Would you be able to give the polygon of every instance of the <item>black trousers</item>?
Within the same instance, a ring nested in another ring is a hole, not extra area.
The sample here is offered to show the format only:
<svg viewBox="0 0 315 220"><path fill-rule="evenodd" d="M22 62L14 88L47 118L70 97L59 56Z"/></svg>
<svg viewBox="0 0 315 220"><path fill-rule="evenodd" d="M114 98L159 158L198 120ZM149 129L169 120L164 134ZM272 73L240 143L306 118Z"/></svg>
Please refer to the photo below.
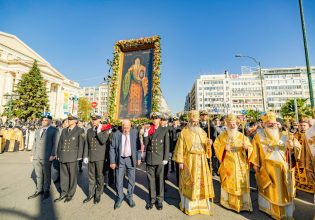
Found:
<svg viewBox="0 0 315 220"><path fill-rule="evenodd" d="M73 196L75 193L77 185L77 168L78 164L76 160L75 162L71 162L65 163L60 162L60 178L61 196L67 195L65 196L69 197L73 197Z"/></svg>
<svg viewBox="0 0 315 220"><path fill-rule="evenodd" d="M99 197L102 195L104 187L104 179L103 172L104 160L100 161L97 161L89 162L88 167L89 188L89 196L94 196Z"/></svg>
<svg viewBox="0 0 315 220"><path fill-rule="evenodd" d="M115 178L115 171L112 169L110 167L109 161L105 161L104 163L103 172L104 178L104 182L108 185L115 186L116 183Z"/></svg>
<svg viewBox="0 0 315 220"><path fill-rule="evenodd" d="M149 195L150 202L153 203L157 202L158 203L162 203L164 200L164 165L160 164L162 165L147 165L146 168L148 181Z"/></svg>

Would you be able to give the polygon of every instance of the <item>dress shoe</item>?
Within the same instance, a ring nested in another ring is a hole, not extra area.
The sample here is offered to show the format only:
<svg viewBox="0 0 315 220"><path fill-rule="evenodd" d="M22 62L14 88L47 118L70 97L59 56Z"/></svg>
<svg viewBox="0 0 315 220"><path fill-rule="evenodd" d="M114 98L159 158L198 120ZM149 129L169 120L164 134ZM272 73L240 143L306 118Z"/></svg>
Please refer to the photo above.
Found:
<svg viewBox="0 0 315 220"><path fill-rule="evenodd" d="M115 202L114 209L116 209L120 208L122 201L120 200L118 200Z"/></svg>
<svg viewBox="0 0 315 220"><path fill-rule="evenodd" d="M82 201L84 202L82 203L86 203L93 199L94 196L90 196L88 197Z"/></svg>
<svg viewBox="0 0 315 220"><path fill-rule="evenodd" d="M94 199L94 204L98 204L100 201L100 196L95 196Z"/></svg>
<svg viewBox="0 0 315 220"><path fill-rule="evenodd" d="M64 202L65 203L70 202L72 199L72 197L67 197Z"/></svg>
<svg viewBox="0 0 315 220"><path fill-rule="evenodd" d="M152 203L147 203L145 207L147 210L151 210L153 208L154 204Z"/></svg>
<svg viewBox="0 0 315 220"><path fill-rule="evenodd" d="M162 203L156 203L156 206L157 210L162 210L163 208L163 207Z"/></svg>
<svg viewBox="0 0 315 220"><path fill-rule="evenodd" d="M135 203L132 199L128 199L127 202L130 207L133 208L137 205Z"/></svg>
<svg viewBox="0 0 315 220"><path fill-rule="evenodd" d="M49 191L45 191L43 196L43 200L47 199L48 197L49 199L50 193Z"/></svg>
<svg viewBox="0 0 315 220"><path fill-rule="evenodd" d="M61 196L58 198L54 200L54 202L58 202L61 201L66 198L66 195L62 195L64 196Z"/></svg>
<svg viewBox="0 0 315 220"><path fill-rule="evenodd" d="M42 194L43 194L42 190L41 192L36 191L33 195L29 196L28 199L32 199L37 197Z"/></svg>

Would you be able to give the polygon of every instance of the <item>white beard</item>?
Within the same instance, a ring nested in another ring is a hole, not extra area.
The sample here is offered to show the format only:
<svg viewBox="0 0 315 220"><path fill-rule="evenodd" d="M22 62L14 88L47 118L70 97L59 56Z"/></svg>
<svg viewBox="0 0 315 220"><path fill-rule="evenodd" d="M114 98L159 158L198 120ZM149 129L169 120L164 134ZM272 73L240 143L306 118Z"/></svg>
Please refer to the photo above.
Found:
<svg viewBox="0 0 315 220"><path fill-rule="evenodd" d="M232 136L233 137L237 134L238 130L237 128L232 129L228 128L227 129L228 136Z"/></svg>
<svg viewBox="0 0 315 220"><path fill-rule="evenodd" d="M197 134L200 132L200 128L199 124L197 125L193 125L190 123L188 123L188 126L189 130Z"/></svg>
<svg viewBox="0 0 315 220"><path fill-rule="evenodd" d="M272 139L277 140L279 139L279 136L280 132L278 128L270 128L266 127L265 130L266 132Z"/></svg>

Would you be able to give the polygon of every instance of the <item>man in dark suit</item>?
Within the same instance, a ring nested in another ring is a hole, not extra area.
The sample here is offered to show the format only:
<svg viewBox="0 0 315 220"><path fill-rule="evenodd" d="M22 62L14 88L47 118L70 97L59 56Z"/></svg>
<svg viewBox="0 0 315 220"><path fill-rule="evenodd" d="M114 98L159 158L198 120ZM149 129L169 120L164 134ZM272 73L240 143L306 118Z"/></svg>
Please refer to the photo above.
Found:
<svg viewBox="0 0 315 220"><path fill-rule="evenodd" d="M83 158L84 163L88 164L89 189L89 196L82 203L87 203L94 197L94 204L100 203L100 199L103 192L104 184L103 168L104 164L106 147L106 143L108 139L109 135L108 131L102 131L101 116L99 115L93 114L91 115L92 123L92 127L87 130L85 145L84 150L84 160Z"/></svg>
<svg viewBox="0 0 315 220"><path fill-rule="evenodd" d="M178 138L182 129L181 126L180 122L178 117L174 117L173 120L172 133L171 138L171 142L170 151L172 154L173 155L177 141ZM175 172L175 166L176 168L176 179L177 187L179 184L179 167L177 163L175 161L171 160L171 173Z"/></svg>
<svg viewBox="0 0 315 220"><path fill-rule="evenodd" d="M169 138L169 133L168 129L160 126L160 115L157 113L152 113L151 118L153 121L153 125L150 126L150 129L146 128L144 135L144 143L146 146L146 155L147 173L149 188L149 196L150 201L146 205L146 209L148 210L152 209L154 204L158 210L163 210L164 192L164 166L168 163L169 153L169 147L170 143Z"/></svg>
<svg viewBox="0 0 315 220"><path fill-rule="evenodd" d="M44 193L44 199L48 198L50 194L49 192L50 188L51 180L51 162L55 159L57 146L58 142L58 130L51 125L52 121L52 117L47 114L42 117L42 128L36 130L35 137L32 148L32 152L31 161L33 161L33 164L36 176L37 183L36 192L32 195L27 198L31 199L36 197L43 193Z"/></svg>
<svg viewBox="0 0 315 220"><path fill-rule="evenodd" d="M135 207L135 203L133 200L133 195L135 184L135 175L136 165L140 166L141 160L140 141L138 133L136 129L131 129L131 122L128 120L124 120L122 123L122 132L118 131L113 134L109 153L110 159L110 166L112 169L116 169L116 177L117 199L114 206L114 209L120 208L122 202L124 198L123 189L123 183L125 174L125 170L127 170L128 182L128 186L127 201L130 207Z"/></svg>
<svg viewBox="0 0 315 220"><path fill-rule="evenodd" d="M60 182L61 192L60 197L55 200L55 202L61 201L61 200L65 199L64 203L71 201L75 193L77 185L77 174L78 160L82 159L84 145L85 139L84 134L84 130L77 126L78 118L79 117L68 114L68 128L62 130L58 145L57 156L60 163Z"/></svg>

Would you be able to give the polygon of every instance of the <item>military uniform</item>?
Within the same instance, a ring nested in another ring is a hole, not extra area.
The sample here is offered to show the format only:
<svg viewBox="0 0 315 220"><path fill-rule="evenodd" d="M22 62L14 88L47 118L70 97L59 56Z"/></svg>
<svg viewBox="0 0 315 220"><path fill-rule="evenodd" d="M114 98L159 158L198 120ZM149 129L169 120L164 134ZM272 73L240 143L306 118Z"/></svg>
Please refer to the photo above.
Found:
<svg viewBox="0 0 315 220"><path fill-rule="evenodd" d="M150 135L150 130L148 136L145 135L144 139L144 143L146 146L146 165L147 175L149 186L148 185L149 190L150 204L158 203L156 204L162 204L164 197L164 166L163 161L168 161L169 155L169 144L170 146L169 137L169 132L168 128L159 127L156 129L152 125L151 128L156 130L151 134Z"/></svg>
<svg viewBox="0 0 315 220"><path fill-rule="evenodd" d="M85 143L84 130L76 125L73 129L67 128L63 129L59 141L57 154L60 164L60 177L61 197L66 197L70 201L75 193L77 185L77 174L78 160L82 158L84 145ZM61 200L56 200L59 201Z"/></svg>
<svg viewBox="0 0 315 220"><path fill-rule="evenodd" d="M103 170L106 151L106 144L109 137L109 131L103 131L93 128L87 130L85 149L84 147L84 158L88 158L89 163L88 164L89 191L89 197L95 196L95 198L99 198L103 192L104 182ZM100 128L102 125L100 123Z"/></svg>

